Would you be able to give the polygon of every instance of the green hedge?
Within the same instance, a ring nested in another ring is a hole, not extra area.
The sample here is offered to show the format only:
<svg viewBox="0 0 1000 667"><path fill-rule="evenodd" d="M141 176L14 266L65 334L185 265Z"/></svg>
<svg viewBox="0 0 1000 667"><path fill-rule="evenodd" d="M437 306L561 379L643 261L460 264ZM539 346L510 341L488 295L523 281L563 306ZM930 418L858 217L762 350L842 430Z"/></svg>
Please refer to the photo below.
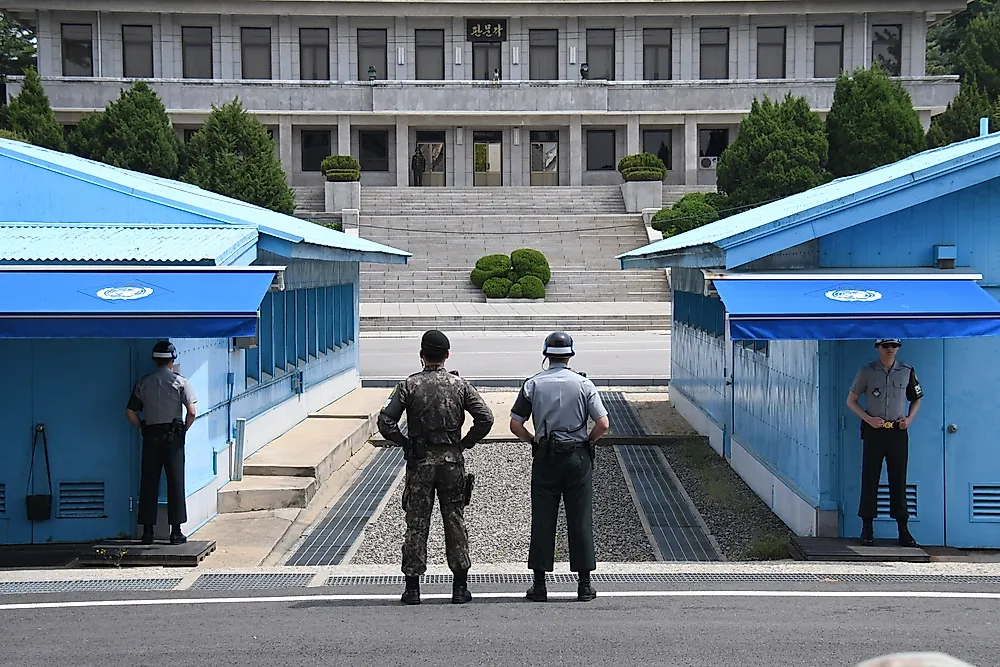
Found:
<svg viewBox="0 0 1000 667"><path fill-rule="evenodd" d="M6 130L0 129L0 139L4 139L23 142L28 143L25 139L16 133Z"/></svg>
<svg viewBox="0 0 1000 667"><path fill-rule="evenodd" d="M666 176L667 170L661 159L655 155L648 153L641 153L624 156L618 163L618 170L625 181L662 181Z"/></svg>
<svg viewBox="0 0 1000 667"><path fill-rule="evenodd" d="M343 182L359 181L361 176L360 166L357 160L353 156L347 155L333 155L325 157L321 163L321 170L325 175L328 181Z"/></svg>
<svg viewBox="0 0 1000 667"><path fill-rule="evenodd" d="M508 294L508 298L524 298L523 289L523 285L519 282L513 284L510 289Z"/></svg>
<svg viewBox="0 0 1000 667"><path fill-rule="evenodd" d="M483 285L483 290L488 298L504 298L508 296L512 283L509 279L505 278L495 277L487 280Z"/></svg>
<svg viewBox="0 0 1000 667"><path fill-rule="evenodd" d="M548 261L542 253L533 249L522 248L511 253L511 261L513 269L513 279L518 281L525 276L534 276L540 279L543 284L547 284L551 278L551 270Z"/></svg>
<svg viewBox="0 0 1000 667"><path fill-rule="evenodd" d="M478 288L482 289L488 298L522 298L537 299L545 297L545 285L551 278L551 269L547 260L541 252L527 247L513 251L510 256L502 254L490 254L479 259L470 275L471 282Z"/></svg>
<svg viewBox="0 0 1000 667"><path fill-rule="evenodd" d="M720 216L714 207L708 203L708 196L704 193L691 193L681 198L670 208L662 209L652 216L651 224L653 228L663 233L664 239L690 230L718 220Z"/></svg>
<svg viewBox="0 0 1000 667"><path fill-rule="evenodd" d="M517 286L520 286L523 298L534 299L540 299L545 297L545 287L542 281L536 276L530 275L522 278L518 281Z"/></svg>
<svg viewBox="0 0 1000 667"><path fill-rule="evenodd" d="M483 288L485 282L490 279L500 277L509 278L512 268L511 258L503 254L492 254L480 258L476 263L475 267L471 273L470 278L474 285L479 288Z"/></svg>

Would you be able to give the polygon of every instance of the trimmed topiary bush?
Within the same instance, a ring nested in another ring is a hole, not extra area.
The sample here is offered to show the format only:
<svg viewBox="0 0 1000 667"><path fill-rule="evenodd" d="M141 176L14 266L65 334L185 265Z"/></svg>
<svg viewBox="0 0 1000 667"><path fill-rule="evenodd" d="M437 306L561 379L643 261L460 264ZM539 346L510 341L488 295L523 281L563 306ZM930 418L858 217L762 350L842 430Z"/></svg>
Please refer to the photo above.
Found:
<svg viewBox="0 0 1000 667"><path fill-rule="evenodd" d="M507 278L511 272L512 267L511 258L503 254L493 254L482 257L478 260L470 276L472 282L477 288L482 288L487 280L500 277Z"/></svg>
<svg viewBox="0 0 1000 667"><path fill-rule="evenodd" d="M482 289L483 285L491 276L489 272L476 268L474 268L471 273L471 282L478 288Z"/></svg>
<svg viewBox="0 0 1000 667"><path fill-rule="evenodd" d="M511 287L508 294L508 298L524 298L523 287L521 283L514 283Z"/></svg>
<svg viewBox="0 0 1000 667"><path fill-rule="evenodd" d="M483 285L483 290L487 298L506 298L509 294L510 289L512 286L512 282L506 278L495 277L487 280Z"/></svg>
<svg viewBox="0 0 1000 667"><path fill-rule="evenodd" d="M681 198L670 209L664 208L659 211L652 217L651 224L653 228L663 233L664 239L710 223L719 219L719 214L707 201L706 193L691 193Z"/></svg>
<svg viewBox="0 0 1000 667"><path fill-rule="evenodd" d="M520 286L524 298L533 299L540 299L545 297L545 286L539 278L532 275L521 278L515 286Z"/></svg>
<svg viewBox="0 0 1000 667"><path fill-rule="evenodd" d="M347 155L332 155L325 157L321 163L321 170L325 175L328 181L337 182L346 182L359 181L361 176L360 166L357 160L353 156Z"/></svg>
<svg viewBox="0 0 1000 667"><path fill-rule="evenodd" d="M666 176L667 170L662 160L657 156L650 153L640 153L623 157L618 164L618 170L625 181L662 181Z"/></svg>
<svg viewBox="0 0 1000 667"><path fill-rule="evenodd" d="M511 261L513 269L513 276L516 281L526 276L534 276L540 279L543 284L547 284L551 278L551 270L548 261L542 253L533 249L524 248L516 250L511 254Z"/></svg>

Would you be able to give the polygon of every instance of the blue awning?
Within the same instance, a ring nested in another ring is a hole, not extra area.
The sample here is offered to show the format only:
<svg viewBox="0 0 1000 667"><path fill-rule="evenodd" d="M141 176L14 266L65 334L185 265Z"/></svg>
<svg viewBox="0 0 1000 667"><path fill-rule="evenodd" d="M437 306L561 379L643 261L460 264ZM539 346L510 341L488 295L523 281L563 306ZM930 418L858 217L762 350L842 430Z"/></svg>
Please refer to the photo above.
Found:
<svg viewBox="0 0 1000 667"><path fill-rule="evenodd" d="M132 267L94 269L57 267L2 267L0 271L0 338L217 338L255 335L258 309L279 267L227 267L142 270Z"/></svg>
<svg viewBox="0 0 1000 667"><path fill-rule="evenodd" d="M842 276L825 279L715 279L714 284L729 314L731 337L736 340L839 340L883 338L930 339L1000 335L1000 303L972 280L938 279L875 279L845 280Z"/></svg>

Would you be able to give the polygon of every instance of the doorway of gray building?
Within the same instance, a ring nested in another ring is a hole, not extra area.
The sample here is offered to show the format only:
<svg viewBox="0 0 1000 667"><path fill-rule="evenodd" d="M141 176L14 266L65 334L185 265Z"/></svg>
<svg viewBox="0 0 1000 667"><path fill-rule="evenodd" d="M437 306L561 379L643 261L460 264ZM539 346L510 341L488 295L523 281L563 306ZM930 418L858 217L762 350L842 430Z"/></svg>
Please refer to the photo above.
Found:
<svg viewBox="0 0 1000 667"><path fill-rule="evenodd" d="M474 153L474 186L486 186L495 187L502 186L502 131L477 131L473 133Z"/></svg>

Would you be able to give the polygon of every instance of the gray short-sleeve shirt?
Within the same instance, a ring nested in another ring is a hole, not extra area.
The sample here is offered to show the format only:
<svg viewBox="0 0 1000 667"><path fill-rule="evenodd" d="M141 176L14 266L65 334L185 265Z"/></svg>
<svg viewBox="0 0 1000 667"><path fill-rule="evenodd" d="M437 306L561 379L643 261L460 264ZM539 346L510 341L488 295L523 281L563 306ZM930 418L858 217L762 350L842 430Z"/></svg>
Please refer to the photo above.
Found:
<svg viewBox="0 0 1000 667"><path fill-rule="evenodd" d="M879 360L861 367L852 384L850 391L860 397L864 395L866 412L874 417L879 417L888 421L895 421L908 415L908 403L923 397L923 393L913 367L898 361L887 371Z"/></svg>
<svg viewBox="0 0 1000 667"><path fill-rule="evenodd" d="M197 398L187 379L164 366L141 378L135 385L126 407L136 412L143 412L145 422L149 425L164 424L183 418L183 406L197 402Z"/></svg>
<svg viewBox="0 0 1000 667"><path fill-rule="evenodd" d="M523 423L532 417L538 439L549 435L556 442L586 442L589 436L588 417L594 421L609 415L593 382L562 364L556 364L525 381L511 411L511 418Z"/></svg>

